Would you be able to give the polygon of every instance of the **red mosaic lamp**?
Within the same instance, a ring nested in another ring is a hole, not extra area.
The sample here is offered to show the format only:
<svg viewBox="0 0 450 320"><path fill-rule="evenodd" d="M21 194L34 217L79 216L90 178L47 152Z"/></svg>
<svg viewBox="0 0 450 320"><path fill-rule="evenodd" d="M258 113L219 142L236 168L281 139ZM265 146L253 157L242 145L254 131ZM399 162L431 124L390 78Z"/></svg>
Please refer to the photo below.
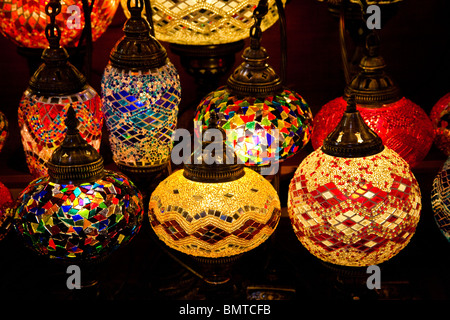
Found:
<svg viewBox="0 0 450 320"><path fill-rule="evenodd" d="M306 157L298 167L290 183L288 197L288 211L295 234L304 247L317 258L331 265L344 267L364 267L380 264L391 259L406 247L415 232L420 217L421 205L421 196L419 186L407 162L394 151L383 144L381 138L367 126L356 108L356 104L351 97L341 120L335 128L327 137L322 146Z"/></svg>
<svg viewBox="0 0 450 320"><path fill-rule="evenodd" d="M12 226L13 214L12 210L13 206L13 199L10 190L0 181L0 240L3 240L9 232Z"/></svg>
<svg viewBox="0 0 450 320"><path fill-rule="evenodd" d="M450 121L449 117L450 111L450 93L446 93L443 97L439 99L433 107L430 113L430 117L435 131L435 138L434 143L447 157L450 156Z"/></svg>
<svg viewBox="0 0 450 320"><path fill-rule="evenodd" d="M7 119L4 113L0 111L0 152L1 152L3 148L7 138L9 134L9 124Z"/></svg>
<svg viewBox="0 0 450 320"><path fill-rule="evenodd" d="M60 44L61 34L56 23L56 17L62 8L59 0L50 0L46 10L51 19L46 32L49 44L48 48L44 50L42 57L43 62L30 79L28 87L23 93L18 110L18 120L21 137L28 167L30 172L34 178L48 174L46 164L53 152L64 140L66 128L64 121L68 110L71 106L75 111L79 120L79 129L81 136L99 151L101 141L103 120L100 97L96 92L87 82L86 77L68 61L69 56L66 50Z"/></svg>
<svg viewBox="0 0 450 320"><path fill-rule="evenodd" d="M386 146L393 150L406 160L411 167L417 166L427 155L432 145L435 133L430 119L423 109L412 101L401 95L400 91L386 71L386 65L384 60L379 54L379 37L373 32L368 35L366 45L367 53L360 63L360 72L348 83L342 96L332 100L324 105L314 117L313 130L311 141L314 149L320 148L328 134L335 128L347 106L347 101L350 95L354 96L360 114L369 127L376 132Z"/></svg>

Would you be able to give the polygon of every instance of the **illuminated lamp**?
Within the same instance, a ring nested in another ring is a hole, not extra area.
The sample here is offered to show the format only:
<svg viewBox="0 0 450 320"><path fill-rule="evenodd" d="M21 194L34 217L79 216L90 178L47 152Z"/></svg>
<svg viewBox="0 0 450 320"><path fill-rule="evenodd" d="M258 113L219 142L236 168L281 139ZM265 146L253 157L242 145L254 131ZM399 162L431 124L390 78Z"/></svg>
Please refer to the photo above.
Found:
<svg viewBox="0 0 450 320"><path fill-rule="evenodd" d="M64 139L66 127L64 123L69 106L74 109L80 122L78 128L82 137L99 151L101 141L103 118L101 110L101 98L87 82L85 76L76 69L68 60L68 52L59 45L60 33L55 21L61 6L57 0L51 0L47 6L47 13L52 20L47 27L47 35L50 46L44 50L42 64L30 79L28 88L23 92L18 111L18 120L22 143L25 152L28 169L34 178L46 175L47 171L45 164L49 159L54 149L60 145Z"/></svg>
<svg viewBox="0 0 450 320"><path fill-rule="evenodd" d="M1 152L4 146L6 140L9 134L9 124L7 119L4 113L0 111L0 152Z"/></svg>
<svg viewBox="0 0 450 320"><path fill-rule="evenodd" d="M394 151L407 161L411 167L417 166L427 155L432 145L434 137L434 130L430 119L422 108L401 94L399 89L385 70L386 66L384 59L379 54L379 38L374 32L367 37L367 53L360 63L360 72L347 84L343 96L334 99L324 105L314 117L314 130L311 137L311 141L314 149L319 149L327 136L339 122L342 114L346 107L349 96L354 95L359 112L366 123L382 140L385 146Z"/></svg>
<svg viewBox="0 0 450 320"><path fill-rule="evenodd" d="M65 122L67 126L65 138L61 145L55 149L47 163L48 175L33 180L19 195L14 216L14 227L26 246L39 256L63 262L82 264L101 261L129 243L139 231L143 220L143 210L142 196L132 182L122 174L104 169L102 156L81 137L77 128L79 122L71 106Z"/></svg>
<svg viewBox="0 0 450 320"><path fill-rule="evenodd" d="M435 138L434 142L438 149L442 151L446 156L450 156L450 136L449 125L450 121L449 117L450 107L450 93L448 93L438 100L431 110L430 115L431 120L434 128L435 134Z"/></svg>
<svg viewBox="0 0 450 320"><path fill-rule="evenodd" d="M240 164L231 149L225 146L225 131L218 126L216 114L212 113L209 127L205 133L212 129L219 131L223 141L216 136L204 140L201 152L195 150L189 162L185 162L184 167L176 171L160 183L151 195L149 205L149 221L156 235L170 250L204 264L212 266L223 265L234 262L244 254L258 247L268 239L277 227L281 213L279 197L272 185L262 176ZM212 275L207 275L205 280L214 283L228 282L229 278L219 272ZM211 157L212 152L207 152L208 149L215 152L216 159Z"/></svg>
<svg viewBox="0 0 450 320"><path fill-rule="evenodd" d="M167 56L166 50L150 33L150 27L147 21L141 16L141 12L144 7L144 1L136 2L136 6L131 7L131 1L127 1L131 15L124 27L125 34L117 43L111 52L109 62L104 72L101 86L102 92L103 112L107 129L109 133L109 140L113 155L113 160L122 172L138 180L140 176L160 172L170 165L170 157L173 144L171 138L177 123L178 107L181 97L181 88L178 72Z"/></svg>
<svg viewBox="0 0 450 320"><path fill-rule="evenodd" d="M240 161L247 166L256 170L269 166L273 163L279 163L291 157L304 147L309 141L312 130L312 113L307 103L299 94L283 85L283 80L268 63L268 55L266 51L260 44L262 32L259 26L267 9L261 1L261 7L255 8L255 23L250 32L250 46L245 49L243 55L243 61L230 76L225 86L220 87L206 95L198 106L194 120L201 123L205 127L209 125L211 111L218 115L221 127L227 131L227 143L235 152Z"/></svg>
<svg viewBox="0 0 450 320"><path fill-rule="evenodd" d="M450 207L449 203L450 191L450 182L449 178L450 166L450 158L445 161L445 162L441 169L435 178L433 184L431 194L431 201L432 207L434 214L434 219L439 229L444 236L446 240L450 241Z"/></svg>
<svg viewBox="0 0 450 320"><path fill-rule="evenodd" d="M10 190L0 181L0 240L3 240L7 235L11 229L13 216L12 210L13 204L13 199Z"/></svg>
<svg viewBox="0 0 450 320"><path fill-rule="evenodd" d="M288 212L295 234L304 247L313 255L322 261L331 265L347 267L366 267L383 263L391 259L404 249L413 237L420 218L421 204L421 195L419 186L407 162L394 151L383 144L381 138L366 125L357 109L353 99L349 99L347 108L335 129L329 134L321 147L314 151L303 160L297 169L289 185L288 202Z"/></svg>

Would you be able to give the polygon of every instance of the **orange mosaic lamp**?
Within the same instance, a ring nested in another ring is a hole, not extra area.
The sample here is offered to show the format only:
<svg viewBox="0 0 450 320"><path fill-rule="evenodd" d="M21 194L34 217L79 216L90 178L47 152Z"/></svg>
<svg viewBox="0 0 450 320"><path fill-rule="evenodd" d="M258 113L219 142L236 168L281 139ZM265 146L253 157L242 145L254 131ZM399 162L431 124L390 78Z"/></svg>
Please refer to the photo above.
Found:
<svg viewBox="0 0 450 320"><path fill-rule="evenodd" d="M159 239L172 249L190 256L208 259L223 259L229 257L236 257L257 247L263 243L269 238L276 228L280 218L281 211L279 198L274 188L264 177L236 162L236 158L233 153L233 162L225 162L226 155L222 158L222 162L209 164L209 160L200 160L197 165L192 157L190 164L185 164L183 169L176 171L158 185L151 196L149 206L149 218L151 226ZM213 113L209 128L217 128L217 116ZM212 141L204 141L202 152L206 146L211 146ZM225 132L221 129L224 139ZM231 150L223 145L224 149Z"/></svg>
<svg viewBox="0 0 450 320"><path fill-rule="evenodd" d="M413 236L420 218L421 204L421 196L419 186L407 162L394 151L383 144L381 138L365 124L356 107L355 101L351 98L339 124L328 136L323 145L305 158L297 169L290 183L288 197L288 211L295 234L304 247L312 254L323 261L336 265L354 267L360 267L380 264L392 258L405 248Z"/></svg>

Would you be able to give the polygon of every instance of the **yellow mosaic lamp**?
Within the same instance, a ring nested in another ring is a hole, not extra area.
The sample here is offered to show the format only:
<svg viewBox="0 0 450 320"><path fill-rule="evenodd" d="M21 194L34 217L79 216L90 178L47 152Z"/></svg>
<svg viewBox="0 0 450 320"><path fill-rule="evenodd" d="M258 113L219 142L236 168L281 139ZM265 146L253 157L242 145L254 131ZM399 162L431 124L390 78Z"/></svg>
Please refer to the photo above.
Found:
<svg viewBox="0 0 450 320"><path fill-rule="evenodd" d="M421 205L421 196L419 186L407 162L391 149L383 145L381 139L365 124L356 108L355 100L351 98L341 121L333 132L329 134L322 147L314 151L304 159L297 169L290 183L288 197L288 211L295 234L306 249L312 254L323 261L335 265L349 267L363 267L382 263L392 258L407 246L415 232L420 217Z"/></svg>
<svg viewBox="0 0 450 320"><path fill-rule="evenodd" d="M171 248L179 252L208 261L222 259L235 258L259 246L269 238L276 228L280 218L281 210L279 197L272 185L262 176L254 171L236 162L236 158L230 148L225 147L225 132L217 126L217 117L213 112L212 116L216 121L212 120L208 130L212 128L219 130L222 134L224 140L220 142L207 141L203 143L202 153L195 152L190 164L185 163L183 168L175 172L159 184L150 197L149 210L149 219L152 227L158 238ZM211 164L209 156L203 154L206 146L212 146L218 143L227 150L219 161ZM203 162L198 156L206 158Z"/></svg>

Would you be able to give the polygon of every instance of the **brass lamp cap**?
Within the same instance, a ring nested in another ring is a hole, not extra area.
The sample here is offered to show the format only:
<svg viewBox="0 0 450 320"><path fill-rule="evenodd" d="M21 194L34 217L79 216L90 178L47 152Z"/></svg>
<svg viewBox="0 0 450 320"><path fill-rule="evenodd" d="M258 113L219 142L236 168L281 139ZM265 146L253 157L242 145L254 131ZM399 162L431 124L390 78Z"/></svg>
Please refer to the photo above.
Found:
<svg viewBox="0 0 450 320"><path fill-rule="evenodd" d="M334 130L325 139L321 149L324 153L332 156L348 158L364 157L376 154L384 150L384 146L380 137L365 123L356 107L356 103L353 97L349 97L347 108L343 115L340 122Z"/></svg>
<svg viewBox="0 0 450 320"><path fill-rule="evenodd" d="M142 0L136 1L134 7L131 7L131 0L128 0L127 4L131 15L125 24L123 30L125 34L116 44L112 50L110 56L110 61L111 65L117 68L122 68L130 70L137 70L158 68L164 66L167 62L167 53L165 49L159 42L159 41L150 34L150 26L146 19L142 17L141 13L144 5Z"/></svg>
<svg viewBox="0 0 450 320"><path fill-rule="evenodd" d="M226 182L233 181L240 178L245 175L244 165L237 162L237 158L232 150L226 146L226 135L224 129L217 125L218 118L215 112L211 110L210 121L208 129L217 129L222 133L222 137L221 141L203 141L201 152L195 151L191 157L191 164L185 164L183 173L184 177L190 180L199 182L212 183ZM205 148L209 147L210 145L212 150L222 150L222 154L213 156L217 159L213 159L211 153L207 152L205 153L205 157L203 156Z"/></svg>
<svg viewBox="0 0 450 320"><path fill-rule="evenodd" d="M47 163L48 173L52 181L59 183L78 183L95 181L104 175L104 170L103 159L96 149L88 143L81 136L77 128L79 121L72 106L70 106L67 113L66 123L67 129L65 138L60 146L55 149Z"/></svg>
<svg viewBox="0 0 450 320"><path fill-rule="evenodd" d="M360 72L349 82L344 91L344 99L347 99L353 95L356 103L376 107L397 101L401 98L399 89L386 71L386 64L384 60L379 54L379 38L374 32L368 35L366 43L367 53L361 60L359 67L360 67Z"/></svg>

